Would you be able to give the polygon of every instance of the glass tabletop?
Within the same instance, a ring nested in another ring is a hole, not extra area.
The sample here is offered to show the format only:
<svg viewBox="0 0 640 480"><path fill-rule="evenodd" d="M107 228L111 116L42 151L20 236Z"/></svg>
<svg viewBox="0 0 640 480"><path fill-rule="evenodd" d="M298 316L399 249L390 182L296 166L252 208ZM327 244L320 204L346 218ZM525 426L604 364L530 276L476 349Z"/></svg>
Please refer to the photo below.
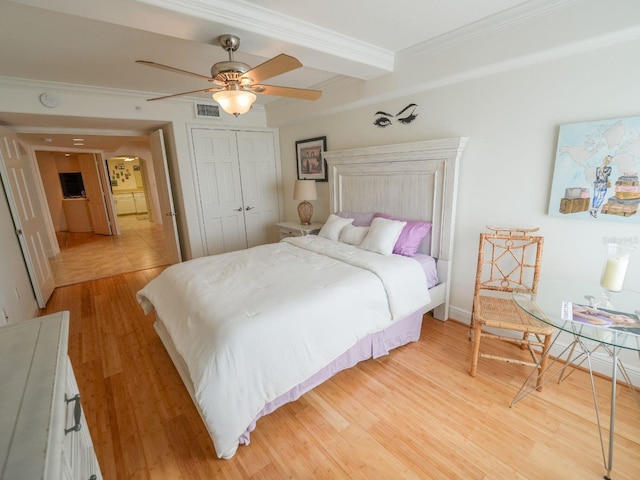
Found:
<svg viewBox="0 0 640 480"><path fill-rule="evenodd" d="M603 290L599 285L585 283L574 280L541 280L538 285L538 291L535 295L519 292L512 293L514 301L526 312L542 321L559 329L589 340L631 350L640 351L640 292L626 290L611 293L610 305L603 305Z"/></svg>

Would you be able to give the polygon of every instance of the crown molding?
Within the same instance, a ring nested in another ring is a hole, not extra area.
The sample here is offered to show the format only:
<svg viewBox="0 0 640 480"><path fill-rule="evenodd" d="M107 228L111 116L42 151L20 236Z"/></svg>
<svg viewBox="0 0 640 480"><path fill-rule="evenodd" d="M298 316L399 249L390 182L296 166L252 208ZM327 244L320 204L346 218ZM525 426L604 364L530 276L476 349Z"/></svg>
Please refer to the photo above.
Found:
<svg viewBox="0 0 640 480"><path fill-rule="evenodd" d="M533 0L490 16L434 38L408 48L398 53L398 55L407 58L417 55L429 55L463 42L467 42L479 36L506 29L536 17L580 3L583 0Z"/></svg>
<svg viewBox="0 0 640 480"><path fill-rule="evenodd" d="M80 92L88 94L103 95L112 95L136 97L136 98L152 96L159 94L156 92L145 92L141 91L120 89L105 87L88 86L86 85L46 81L29 79L14 77L0 76L0 86L11 87L39 89L54 89L59 92L76 93ZM187 101L191 102L194 97L177 97L171 100L183 100L191 98Z"/></svg>
<svg viewBox="0 0 640 480"><path fill-rule="evenodd" d="M239 0L137 0L141 2L157 7L223 24L233 25L237 27L256 34L281 40L320 52L363 64L387 72L393 72L395 53L315 25L267 9L258 5L245 3Z"/></svg>
<svg viewBox="0 0 640 480"><path fill-rule="evenodd" d="M91 86L76 84L27 79L15 77L0 76L0 87L14 87L22 89L27 88L42 90L54 90L58 93L65 93L112 96L129 97L140 99L144 99L161 94L158 92L150 92ZM195 101L210 101L198 96L193 96L185 95L165 100L171 102L192 104ZM251 108L264 109L264 105L258 105L254 104Z"/></svg>

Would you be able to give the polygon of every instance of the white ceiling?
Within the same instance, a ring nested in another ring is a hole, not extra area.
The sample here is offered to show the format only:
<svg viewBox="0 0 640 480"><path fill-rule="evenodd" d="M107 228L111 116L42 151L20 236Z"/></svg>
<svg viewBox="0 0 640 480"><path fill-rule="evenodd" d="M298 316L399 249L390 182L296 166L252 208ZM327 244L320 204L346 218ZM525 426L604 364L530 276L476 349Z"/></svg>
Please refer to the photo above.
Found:
<svg viewBox="0 0 640 480"><path fill-rule="evenodd" d="M393 71L395 55L404 50L418 48L441 36L463 28L488 28L493 18L502 22L539 8L547 8L554 0L296 0L0 0L0 44L2 48L0 76L143 92L150 97L206 88L203 80L134 64L137 59L149 60L208 76L211 65L228 57L215 40L220 34L231 33L241 36L241 46L234 59L255 66L282 52L297 57L305 67L264 82L269 84L305 88L322 88L322 84L346 77L368 80ZM158 126L143 124L135 125L82 123L74 125L74 118L49 117L44 121L28 115L0 113L0 123L21 132L30 142L44 142L43 138L51 139L45 145L66 145L78 127L90 141L85 148L113 149L121 129L126 137ZM257 102L265 105L279 98L262 95ZM114 130L106 139L91 130Z"/></svg>

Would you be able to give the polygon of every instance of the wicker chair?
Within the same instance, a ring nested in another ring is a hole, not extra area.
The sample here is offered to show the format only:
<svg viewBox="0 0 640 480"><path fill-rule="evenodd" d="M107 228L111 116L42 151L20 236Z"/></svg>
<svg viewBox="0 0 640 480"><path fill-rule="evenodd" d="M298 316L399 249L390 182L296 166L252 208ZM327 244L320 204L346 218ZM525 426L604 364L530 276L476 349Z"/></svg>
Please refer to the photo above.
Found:
<svg viewBox="0 0 640 480"><path fill-rule="evenodd" d="M470 329L470 337L473 341L472 355L470 369L471 376L476 376L479 357L535 367L539 365L537 388L540 389L543 380L541 375L544 371L554 328L540 321L528 314L515 303L510 294L516 290L535 295L539 278L543 241L543 237L531 235L539 229L502 228L486 227L493 232L480 234L480 240L474 298ZM533 361L490 354L480 352L481 338L491 338L517 345L522 349L528 348ZM507 336L505 330L513 332L511 336ZM494 330L487 332L486 327Z"/></svg>

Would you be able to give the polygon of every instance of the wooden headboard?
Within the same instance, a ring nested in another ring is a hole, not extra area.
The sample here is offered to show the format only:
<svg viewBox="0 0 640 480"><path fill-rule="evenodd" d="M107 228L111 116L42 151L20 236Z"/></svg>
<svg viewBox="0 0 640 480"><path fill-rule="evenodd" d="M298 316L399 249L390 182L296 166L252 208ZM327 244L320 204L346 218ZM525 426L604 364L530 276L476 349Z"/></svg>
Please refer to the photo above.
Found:
<svg viewBox="0 0 640 480"><path fill-rule="evenodd" d="M420 251L438 259L438 272L441 283L445 284L445 303L443 314L448 315L449 284L456 204L458 166L467 138L456 138L324 152L324 157L328 163L330 188L330 211L334 213L339 211L354 212L381 212L404 219L429 221L433 223L431 233L421 246Z"/></svg>

